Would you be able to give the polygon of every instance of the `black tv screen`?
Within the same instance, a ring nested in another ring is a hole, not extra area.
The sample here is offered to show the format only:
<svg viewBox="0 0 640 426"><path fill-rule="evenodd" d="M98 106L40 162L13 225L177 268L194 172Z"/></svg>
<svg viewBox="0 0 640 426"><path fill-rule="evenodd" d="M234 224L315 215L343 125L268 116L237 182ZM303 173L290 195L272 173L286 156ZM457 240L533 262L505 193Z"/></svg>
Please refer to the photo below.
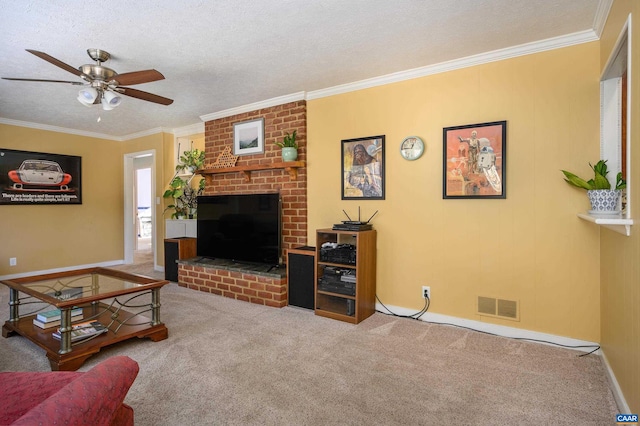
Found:
<svg viewBox="0 0 640 426"><path fill-rule="evenodd" d="M197 225L197 255L208 258L232 260L239 262L253 262L274 265L279 264L281 248L281 209L280 196L277 192L267 194L239 194L203 196L198 196Z"/></svg>

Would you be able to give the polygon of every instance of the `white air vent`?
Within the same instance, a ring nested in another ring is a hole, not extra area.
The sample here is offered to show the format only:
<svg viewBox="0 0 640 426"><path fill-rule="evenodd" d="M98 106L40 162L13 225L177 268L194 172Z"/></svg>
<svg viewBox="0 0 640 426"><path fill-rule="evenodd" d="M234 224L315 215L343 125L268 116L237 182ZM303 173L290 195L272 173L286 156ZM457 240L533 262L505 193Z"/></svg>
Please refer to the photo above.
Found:
<svg viewBox="0 0 640 426"><path fill-rule="evenodd" d="M489 316L512 320L519 321L519 305L517 301L492 298L488 297L478 296L477 301L477 313L484 316Z"/></svg>

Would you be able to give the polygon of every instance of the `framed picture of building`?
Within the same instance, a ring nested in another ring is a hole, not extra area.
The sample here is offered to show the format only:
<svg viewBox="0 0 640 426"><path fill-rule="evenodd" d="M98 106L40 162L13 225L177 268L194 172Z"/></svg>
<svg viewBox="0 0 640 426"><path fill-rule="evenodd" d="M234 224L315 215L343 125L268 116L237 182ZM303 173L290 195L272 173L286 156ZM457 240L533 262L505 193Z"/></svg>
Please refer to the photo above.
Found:
<svg viewBox="0 0 640 426"><path fill-rule="evenodd" d="M23 151L0 148L0 205L37 204L82 204L81 167L81 157L75 156Z"/></svg>
<svg viewBox="0 0 640 426"><path fill-rule="evenodd" d="M443 199L493 198L506 199L505 185L506 171L506 121L493 122L449 127L443 129Z"/></svg>
<svg viewBox="0 0 640 426"><path fill-rule="evenodd" d="M385 135L342 140L342 200L384 200L385 196L384 180L385 176L385 156L384 152L385 144Z"/></svg>

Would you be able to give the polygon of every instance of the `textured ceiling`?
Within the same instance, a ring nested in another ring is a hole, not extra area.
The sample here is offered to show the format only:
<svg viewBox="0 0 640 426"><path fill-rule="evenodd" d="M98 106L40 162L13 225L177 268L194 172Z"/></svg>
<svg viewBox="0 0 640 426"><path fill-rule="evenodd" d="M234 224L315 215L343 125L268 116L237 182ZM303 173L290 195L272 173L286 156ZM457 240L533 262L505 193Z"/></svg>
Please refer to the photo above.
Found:
<svg viewBox="0 0 640 426"><path fill-rule="evenodd" d="M167 79L131 87L174 99L173 105L165 106L126 97L117 109L105 112L98 106L87 108L76 101L78 85L0 80L0 121L15 120L111 136L119 138L161 127L172 129L200 123L200 116L299 92L310 92L492 51L595 29L598 13L610 0L255 0L186 0L171 2L152 0L93 2L73 0L0 0L0 77L10 77L82 81L77 77L29 53L25 49L40 50L74 67L92 62L85 51L89 48L99 48L112 53L112 59L104 64L120 73L155 68Z"/></svg>

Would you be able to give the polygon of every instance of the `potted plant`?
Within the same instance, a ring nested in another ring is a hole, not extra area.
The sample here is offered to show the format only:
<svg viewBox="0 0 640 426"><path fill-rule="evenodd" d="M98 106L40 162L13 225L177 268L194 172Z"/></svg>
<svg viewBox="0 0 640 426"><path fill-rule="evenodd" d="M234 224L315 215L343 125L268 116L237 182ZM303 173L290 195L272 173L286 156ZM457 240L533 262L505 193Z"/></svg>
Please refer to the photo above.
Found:
<svg viewBox="0 0 640 426"><path fill-rule="evenodd" d="M179 158L179 163L175 168L176 172L169 184L169 188L163 193L163 198L170 198L174 201L166 207L164 211L173 209L172 219L194 218L197 213L197 196L203 193L205 185L205 180L201 179L198 184L198 188L193 188L192 183L196 171L203 168L205 159L205 152L197 149L191 149L182 153ZM180 173L186 171L192 175L185 178L181 177Z"/></svg>
<svg viewBox="0 0 640 426"><path fill-rule="evenodd" d="M205 155L204 151L199 150L197 148L182 152L179 158L179 163L176 167L176 172L181 172L186 170L189 173L193 174L197 170L202 169L205 159Z"/></svg>
<svg viewBox="0 0 640 426"><path fill-rule="evenodd" d="M611 184L607 178L608 171L607 167L606 160L599 160L595 165L589 164L595 176L587 181L566 170L562 170L566 182L573 186L587 190L587 194L591 203L591 213L598 214L604 214L619 213L618 207L622 190L626 188L626 183L622 176L621 172L617 173L615 189L611 189Z"/></svg>
<svg viewBox="0 0 640 426"><path fill-rule="evenodd" d="M295 129L292 134L287 133L284 137L282 142L276 142L274 143L282 149L282 158L284 162L291 161L295 161L297 158L297 151L298 145L296 141L297 133Z"/></svg>
<svg viewBox="0 0 640 426"><path fill-rule="evenodd" d="M205 179L200 180L197 188L193 188L191 184L191 179L186 180L176 175L171 182L168 188L163 195L164 198L172 198L174 202L166 207L165 211L173 209L174 211L171 216L172 219L183 219L187 218L191 219L195 218L197 211L197 196L202 195L205 185Z"/></svg>

